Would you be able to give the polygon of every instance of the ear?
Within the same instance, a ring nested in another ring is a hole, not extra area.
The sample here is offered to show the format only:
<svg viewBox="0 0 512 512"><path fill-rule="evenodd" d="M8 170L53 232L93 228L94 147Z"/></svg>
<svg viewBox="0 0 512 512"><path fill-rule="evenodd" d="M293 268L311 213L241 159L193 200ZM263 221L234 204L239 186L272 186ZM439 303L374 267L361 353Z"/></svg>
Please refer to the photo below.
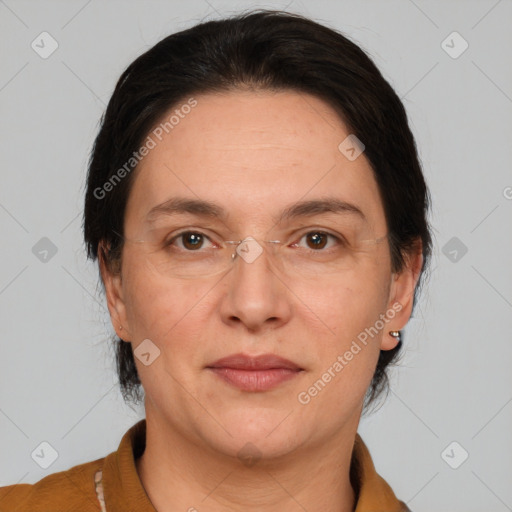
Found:
<svg viewBox="0 0 512 512"><path fill-rule="evenodd" d="M387 310L395 311L394 318L387 323L381 342L381 350L390 350L394 348L398 345L398 339L390 335L388 331L398 331L404 328L410 318L412 312L414 295L415 288L418 281L423 263L422 246L421 239L418 239L414 247L411 251L405 258L405 266L401 272L392 274L388 305Z"/></svg>
<svg viewBox="0 0 512 512"><path fill-rule="evenodd" d="M124 300L122 278L120 268L112 268L107 259L106 255L108 251L104 242L101 241L98 246L98 258L102 280L105 288L108 309L110 314L111 321L118 337L124 341L130 341L131 339L129 324L126 313L126 308Z"/></svg>

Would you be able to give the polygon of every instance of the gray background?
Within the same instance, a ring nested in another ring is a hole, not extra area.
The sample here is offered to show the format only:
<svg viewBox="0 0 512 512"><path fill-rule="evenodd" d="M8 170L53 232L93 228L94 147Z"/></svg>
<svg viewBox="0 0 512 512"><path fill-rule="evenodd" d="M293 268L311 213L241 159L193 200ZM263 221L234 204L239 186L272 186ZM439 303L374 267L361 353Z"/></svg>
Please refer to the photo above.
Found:
<svg viewBox="0 0 512 512"><path fill-rule="evenodd" d="M250 2L213 0L165 1L28 1L0 0L0 29L2 64L0 75L1 139L0 231L2 238L0 274L1 352L0 367L0 485L36 481L51 473L104 456L116 449L123 433L143 415L143 410L124 406L116 384L112 351L106 338L113 332L100 291L96 266L86 261L81 236L81 214L86 163L100 117L121 72L138 55L171 32L252 6L282 8L307 15L342 31L366 49L405 102L434 201L432 220L436 237L431 277L406 331L407 351L399 368L392 373L392 392L382 409L361 421L359 432L369 447L379 472L414 511L512 511L512 336L512 171L512 133L511 1L334 1ZM58 457L48 469L39 468L30 455L45 440L58 452ZM45 30L58 42L58 49L44 60L30 45ZM443 42L455 30L470 44L465 53L453 58L464 46L454 35ZM58 252L42 252L47 246L49 238ZM470 455L456 470L449 466L461 463L464 449Z"/></svg>

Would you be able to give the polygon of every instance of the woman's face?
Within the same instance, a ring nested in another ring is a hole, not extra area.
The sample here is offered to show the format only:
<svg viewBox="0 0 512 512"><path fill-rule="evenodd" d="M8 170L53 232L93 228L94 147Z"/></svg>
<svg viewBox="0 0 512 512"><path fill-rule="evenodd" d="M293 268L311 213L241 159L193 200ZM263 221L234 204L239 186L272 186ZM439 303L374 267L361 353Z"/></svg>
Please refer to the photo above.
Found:
<svg viewBox="0 0 512 512"><path fill-rule="evenodd" d="M118 335L134 345L147 355L134 358L146 395L146 415L193 442L234 456L249 441L263 454L270 456L288 453L297 448L314 446L357 427L365 394L374 373L380 350L392 349L397 343L387 332L403 328L410 315L415 280L410 272L392 275L388 241L368 242L386 234L387 228L379 190L363 151L359 158L348 141L338 147L350 134L330 106L315 97L295 92L236 92L195 96L196 105L169 128L150 133L156 145L140 162L127 205L124 228L127 240L144 240L123 247L121 277L104 274L110 312ZM242 240L249 236L259 240L282 240L285 244L246 244L245 248L255 259L240 254L220 273L183 278L174 271L173 258L179 259L181 269L193 264L206 269L221 240ZM212 368L216 361L239 353L247 356L276 355L294 363L295 369L268 370L250 374L242 369ZM162 213L147 217L152 208L174 198L214 203L225 216L206 215L204 211ZM358 208L327 211L320 205L305 207L280 220L281 213L300 202L339 200ZM344 248L323 232L346 237L352 248ZM176 238L169 248L163 245L184 228L196 234Z"/></svg>

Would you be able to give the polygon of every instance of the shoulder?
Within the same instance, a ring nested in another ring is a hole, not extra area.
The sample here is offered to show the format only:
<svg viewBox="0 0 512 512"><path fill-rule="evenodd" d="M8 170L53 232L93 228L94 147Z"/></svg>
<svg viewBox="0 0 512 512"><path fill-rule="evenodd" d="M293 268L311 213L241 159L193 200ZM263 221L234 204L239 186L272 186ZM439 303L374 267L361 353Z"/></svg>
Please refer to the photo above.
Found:
<svg viewBox="0 0 512 512"><path fill-rule="evenodd" d="M378 510L382 512L413 512L407 507L406 503L398 499L390 486L378 472L377 472L369 450L360 435L356 433L350 471L351 482L357 494L357 502L355 512L372 512Z"/></svg>
<svg viewBox="0 0 512 512"><path fill-rule="evenodd" d="M69 512L79 510L83 512L96 512L100 509L96 493L94 477L96 472L102 468L105 457L96 460L75 466L67 470L48 475L34 484L17 484L4 487L0 487L0 512Z"/></svg>

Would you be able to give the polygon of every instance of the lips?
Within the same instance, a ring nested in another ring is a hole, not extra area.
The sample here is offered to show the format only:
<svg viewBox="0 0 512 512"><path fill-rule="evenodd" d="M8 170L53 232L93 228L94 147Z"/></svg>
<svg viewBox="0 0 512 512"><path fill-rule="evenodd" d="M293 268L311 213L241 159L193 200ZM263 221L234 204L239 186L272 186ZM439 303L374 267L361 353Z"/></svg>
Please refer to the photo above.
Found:
<svg viewBox="0 0 512 512"><path fill-rule="evenodd" d="M270 390L300 374L304 370L296 364L288 360L272 354L266 354L254 357L248 356L244 354L236 354L220 359L205 367L227 383L244 391L260 392Z"/></svg>
<svg viewBox="0 0 512 512"><path fill-rule="evenodd" d="M266 354L253 357L243 354L236 354L220 359L207 367L209 368L227 368L243 370L266 370L275 369L302 370L299 366L288 360L272 354Z"/></svg>

